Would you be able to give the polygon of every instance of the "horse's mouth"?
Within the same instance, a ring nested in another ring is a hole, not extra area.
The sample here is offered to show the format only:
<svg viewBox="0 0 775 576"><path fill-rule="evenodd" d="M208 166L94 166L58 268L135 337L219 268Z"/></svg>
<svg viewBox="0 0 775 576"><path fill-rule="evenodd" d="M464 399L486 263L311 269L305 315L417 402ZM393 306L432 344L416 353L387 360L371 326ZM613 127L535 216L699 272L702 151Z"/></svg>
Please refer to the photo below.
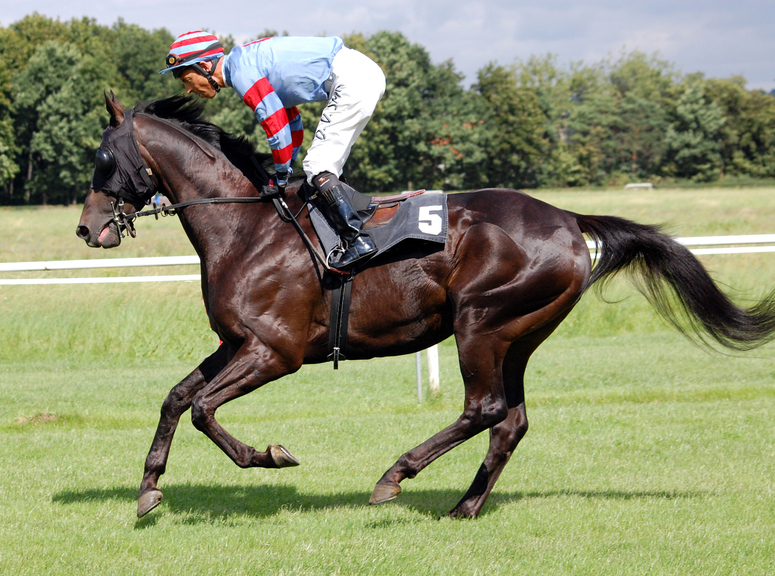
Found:
<svg viewBox="0 0 775 576"><path fill-rule="evenodd" d="M98 245L106 249L113 248L119 246L121 242L121 237L118 230L118 227L115 222L110 222L104 227L103 227L99 234L98 241Z"/></svg>

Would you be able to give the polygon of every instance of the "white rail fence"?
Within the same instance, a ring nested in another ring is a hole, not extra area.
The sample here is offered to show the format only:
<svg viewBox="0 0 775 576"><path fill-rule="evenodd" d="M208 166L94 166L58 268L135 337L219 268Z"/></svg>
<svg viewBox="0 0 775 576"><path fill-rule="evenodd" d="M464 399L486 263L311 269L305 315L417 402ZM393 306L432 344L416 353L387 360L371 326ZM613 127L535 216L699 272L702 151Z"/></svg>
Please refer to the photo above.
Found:
<svg viewBox="0 0 775 576"><path fill-rule="evenodd" d="M4 263L0 263L0 272L47 272L51 271L100 269L192 265L199 265L200 261L197 255L192 256L162 257L74 260ZM190 274L186 275L100 277L82 278L36 278L14 279L0 279L0 285L34 285L57 284L85 284L139 282L196 281L200 279L200 274Z"/></svg>
<svg viewBox="0 0 775 576"><path fill-rule="evenodd" d="M46 272L81 269L102 269L144 267L198 265L200 259L196 256L171 257L127 258L5 263L0 263L0 273L17 272ZM690 248L691 252L697 255L715 255L775 252L775 234L761 234L759 235L740 235L693 237L675 238L678 242ZM126 283L141 282L199 281L201 274L186 274L184 275L159 275L77 278L44 278L0 279L0 286L19 285ZM427 350L429 378L429 388L432 394L438 394L440 387L438 352L437 346L433 346ZM416 353L418 403L422 401L423 387L421 353ZM587 243L594 256L595 248L594 241Z"/></svg>
<svg viewBox="0 0 775 576"><path fill-rule="evenodd" d="M0 263L0 273L15 272L47 272L80 269L105 269L166 266L199 265L199 256L192 256L132 258L51 261ZM710 255L775 252L775 234L762 234L758 235L736 235L675 238L678 242L690 248L691 252L698 255ZM80 278L28 278L16 279L0 278L0 285L90 284L96 283L153 282L180 281L199 281L200 274L185 274L187 275L102 277ZM587 245L593 252L595 245L590 240Z"/></svg>

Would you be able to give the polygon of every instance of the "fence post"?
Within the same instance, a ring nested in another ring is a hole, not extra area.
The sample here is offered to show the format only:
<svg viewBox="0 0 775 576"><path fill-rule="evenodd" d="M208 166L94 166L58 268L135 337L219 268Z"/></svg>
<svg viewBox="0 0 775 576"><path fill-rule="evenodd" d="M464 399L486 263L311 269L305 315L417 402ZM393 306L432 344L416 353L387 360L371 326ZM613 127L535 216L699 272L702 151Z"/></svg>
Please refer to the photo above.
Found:
<svg viewBox="0 0 775 576"><path fill-rule="evenodd" d="M417 393L418 403L422 403L422 380L421 357L421 352L417 351L416 354L416 373L417 389Z"/></svg>
<svg viewBox="0 0 775 576"><path fill-rule="evenodd" d="M438 346L435 345L427 349L428 366L429 376L429 386L431 393L435 396L439 394L440 390L440 376L439 365Z"/></svg>

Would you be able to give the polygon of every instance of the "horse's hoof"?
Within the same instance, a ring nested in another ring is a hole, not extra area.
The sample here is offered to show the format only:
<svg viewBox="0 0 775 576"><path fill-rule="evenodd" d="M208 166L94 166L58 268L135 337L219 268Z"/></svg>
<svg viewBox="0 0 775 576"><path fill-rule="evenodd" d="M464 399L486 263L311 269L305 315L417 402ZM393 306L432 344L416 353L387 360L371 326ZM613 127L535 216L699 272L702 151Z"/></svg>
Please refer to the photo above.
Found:
<svg viewBox="0 0 775 576"><path fill-rule="evenodd" d="M369 500L369 504L372 505L380 504L394 499L401 493L401 487L397 483L385 484L379 484L378 482Z"/></svg>
<svg viewBox="0 0 775 576"><path fill-rule="evenodd" d="M270 445L268 449L274 462L278 468L291 467L300 465L299 460L294 457L290 452L281 445Z"/></svg>
<svg viewBox="0 0 775 576"><path fill-rule="evenodd" d="M157 489L155 489L144 493L139 496L137 514L139 519L159 505L162 499L163 495L161 491Z"/></svg>
<svg viewBox="0 0 775 576"><path fill-rule="evenodd" d="M477 517L477 513L472 513L464 510L460 508L456 507L450 511L447 515L448 518L455 519L473 519Z"/></svg>

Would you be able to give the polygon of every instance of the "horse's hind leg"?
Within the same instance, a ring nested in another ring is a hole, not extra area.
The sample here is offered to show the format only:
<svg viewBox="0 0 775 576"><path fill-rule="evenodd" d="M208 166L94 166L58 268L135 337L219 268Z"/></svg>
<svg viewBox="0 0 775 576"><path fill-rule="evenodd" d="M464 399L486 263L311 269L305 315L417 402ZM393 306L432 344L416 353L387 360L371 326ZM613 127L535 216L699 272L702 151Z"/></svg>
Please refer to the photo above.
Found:
<svg viewBox="0 0 775 576"><path fill-rule="evenodd" d="M448 513L452 517L474 517L478 515L490 493L517 446L528 431L528 421L525 408L524 375L528 360L537 347L548 337L564 318L567 313L527 338L514 343L507 354L503 364L503 374L504 388L509 409L507 418L491 428L489 449L484 461L480 467L470 488L457 505Z"/></svg>
<svg viewBox="0 0 775 576"><path fill-rule="evenodd" d="M146 462L138 499L138 517L142 517L161 502L162 494L157 487L158 479L165 471L173 437L180 418L190 407L196 394L223 369L228 360L228 348L222 344L217 351L207 358L190 374L172 389L162 404L160 420Z"/></svg>
<svg viewBox="0 0 775 576"><path fill-rule="evenodd" d="M479 514L485 502L516 447L527 431L528 425L524 402L510 409L507 418L490 429L490 447L487 455L483 463L480 467L470 488L453 510L449 512L449 517L474 517Z"/></svg>
<svg viewBox="0 0 775 576"><path fill-rule="evenodd" d="M458 336L458 346L465 383L464 411L457 421L418 446L401 456L398 460L383 476L378 482L370 499L370 504L378 504L395 498L401 491L399 483L406 478L412 478L437 458L474 436L504 420L508 415L507 401L504 393L502 377L502 360L505 352L502 348L504 344L495 337L488 338L479 334L466 337Z"/></svg>
<svg viewBox="0 0 775 576"><path fill-rule="evenodd" d="M529 354L518 353L522 350L515 351L516 344L509 352L504 362L504 386L509 410L506 419L491 428L489 449L484 461L480 467L470 488L453 510L448 514L452 517L474 517L479 514L486 500L518 444L528 430L528 421L525 408L524 387L524 372Z"/></svg>

